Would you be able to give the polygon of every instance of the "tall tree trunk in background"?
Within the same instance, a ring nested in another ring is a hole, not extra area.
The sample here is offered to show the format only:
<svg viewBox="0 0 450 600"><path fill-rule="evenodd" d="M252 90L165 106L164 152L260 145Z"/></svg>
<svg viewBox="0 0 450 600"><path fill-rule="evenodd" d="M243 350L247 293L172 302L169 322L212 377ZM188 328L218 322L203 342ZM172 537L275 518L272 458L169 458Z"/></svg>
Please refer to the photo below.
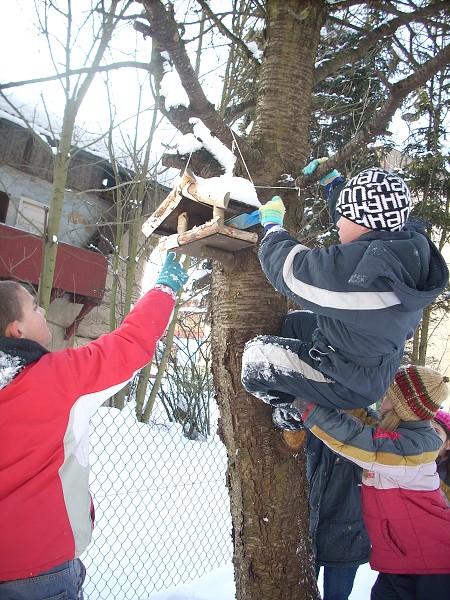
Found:
<svg viewBox="0 0 450 600"><path fill-rule="evenodd" d="M420 340L419 349L418 364L424 366L425 366L428 346L429 331L430 327L430 322L432 309L432 305L425 308L423 314L420 329Z"/></svg>
<svg viewBox="0 0 450 600"><path fill-rule="evenodd" d="M76 103L68 98L64 111L63 124L57 152L54 163L50 207L48 216L47 229L44 233L45 242L43 247L42 266L38 294L38 304L47 310L50 303L55 269L65 191L70 160L70 152L72 145L72 138L77 110Z"/></svg>
<svg viewBox="0 0 450 600"><path fill-rule="evenodd" d="M79 78L76 84L72 86L70 77L66 77L64 85L66 98L62 129L54 165L53 182L46 239L43 249L43 256L41 274L38 293L39 304L47 310L50 303L54 277L63 204L68 171L71 160L72 139L77 115L82 102L98 70L101 61L111 39L118 17L114 14L117 8L118 0L111 0L109 11L105 13L98 39L99 39L95 54L85 76ZM67 59L66 70L70 69L70 45L72 41L70 33L73 26L69 4L66 17L67 21L66 42L66 55Z"/></svg>

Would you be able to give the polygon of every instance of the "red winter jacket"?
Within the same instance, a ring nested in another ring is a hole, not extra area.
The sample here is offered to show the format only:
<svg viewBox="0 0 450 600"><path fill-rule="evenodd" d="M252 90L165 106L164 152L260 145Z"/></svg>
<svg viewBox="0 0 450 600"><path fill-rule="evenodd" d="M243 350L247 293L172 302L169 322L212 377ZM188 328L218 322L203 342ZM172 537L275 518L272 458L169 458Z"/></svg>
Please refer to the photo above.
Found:
<svg viewBox="0 0 450 600"><path fill-rule="evenodd" d="M88 488L89 419L104 401L123 387L138 370L151 361L157 341L165 331L174 307L175 296L167 287L156 287L140 299L118 329L82 347L46 353L43 347L40 359L14 371L15 355L0 351L0 380L4 386L0 393L0 582L35 576L81 554L89 544L93 525L90 518L91 501ZM5 385L12 372L11 381Z"/></svg>

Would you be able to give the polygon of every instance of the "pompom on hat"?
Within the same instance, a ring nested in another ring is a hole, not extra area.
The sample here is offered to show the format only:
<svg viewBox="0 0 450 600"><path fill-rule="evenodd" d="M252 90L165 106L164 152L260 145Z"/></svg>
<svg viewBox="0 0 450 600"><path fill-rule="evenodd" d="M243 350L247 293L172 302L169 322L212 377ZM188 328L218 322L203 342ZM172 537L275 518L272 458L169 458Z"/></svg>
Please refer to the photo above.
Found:
<svg viewBox="0 0 450 600"><path fill-rule="evenodd" d="M447 412L443 410L438 410L434 416L434 420L440 424L447 430L449 438L450 436L450 413Z"/></svg>
<svg viewBox="0 0 450 600"><path fill-rule="evenodd" d="M348 181L339 194L335 208L338 214L362 226L375 230L401 231L408 219L411 208L411 197L409 189L406 184L399 176L379 168L371 168L363 171Z"/></svg>
<svg viewBox="0 0 450 600"><path fill-rule="evenodd" d="M397 372L394 381L386 393L401 421L416 421L433 419L448 395L449 391L448 382L449 378L430 368L412 365L399 368Z"/></svg>

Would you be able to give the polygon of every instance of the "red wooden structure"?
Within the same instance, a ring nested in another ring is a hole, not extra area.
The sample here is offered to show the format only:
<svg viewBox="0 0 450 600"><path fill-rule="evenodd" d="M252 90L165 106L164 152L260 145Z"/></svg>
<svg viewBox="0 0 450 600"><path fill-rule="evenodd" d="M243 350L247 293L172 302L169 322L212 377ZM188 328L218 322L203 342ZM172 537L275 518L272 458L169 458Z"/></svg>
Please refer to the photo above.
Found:
<svg viewBox="0 0 450 600"><path fill-rule="evenodd" d="M107 272L107 262L105 257L99 253L65 243L59 242L52 293L52 299L68 293L72 302L82 304L82 309L74 321L66 330L65 338L69 339L85 315L95 306L100 305L104 295ZM43 241L39 236L0 223L0 279L11 279L30 284L36 288L39 284L42 262L42 253Z"/></svg>

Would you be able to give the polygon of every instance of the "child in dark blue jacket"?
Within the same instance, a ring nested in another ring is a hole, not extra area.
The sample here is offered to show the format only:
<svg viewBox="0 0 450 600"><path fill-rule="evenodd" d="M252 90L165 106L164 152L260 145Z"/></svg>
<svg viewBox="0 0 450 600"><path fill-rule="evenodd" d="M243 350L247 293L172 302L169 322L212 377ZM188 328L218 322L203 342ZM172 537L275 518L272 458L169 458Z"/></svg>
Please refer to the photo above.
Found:
<svg viewBox="0 0 450 600"><path fill-rule="evenodd" d="M362 469L329 449L323 442L308 431L306 447L308 487L308 495L310 507L309 523L317 574L323 569L323 600L347 600L352 590L356 574L359 566L369 561L370 551L370 543L363 519L361 503L361 485ZM364 409L358 409L350 412L356 416L360 413L365 413Z"/></svg>
<svg viewBox="0 0 450 600"><path fill-rule="evenodd" d="M283 229L284 207L281 198L277 197L260 207L260 221L266 231L259 250L260 263L268 279L278 291L305 309L297 318L296 337L258 336L247 343L243 354L242 381L246 391L276 407L273 422L286 429L298 429L301 425L298 414L291 406L294 396L301 396L323 406L344 409L364 408L380 399L392 382L403 357L406 340L412 337L421 319L423 310L445 289L448 281L448 269L440 252L427 236L407 225L411 204L410 192L404 181L396 175L378 168L364 170L345 184L337 172L327 175L330 212L338 228L341 244L311 249L305 246Z"/></svg>
<svg viewBox="0 0 450 600"><path fill-rule="evenodd" d="M409 365L400 368L386 395L381 402L378 423L374 423L371 415L369 423L362 408L359 412L362 418L359 422L347 413L319 406L305 399L297 398L294 405L303 419L306 428L336 453L363 468L361 494L363 516L371 544L370 561L371 569L380 572L371 593L371 600L448 600L450 587L450 511L439 483L436 461L443 442L430 423L449 394L448 378L427 367Z"/></svg>
<svg viewBox="0 0 450 600"><path fill-rule="evenodd" d="M370 543L363 519L361 501L362 468L331 451L323 442L308 431L306 447L310 532L314 553L317 577L323 567L323 600L347 600L352 590L358 566L369 561L370 551ZM293 311L286 316L281 332L282 337L296 337L296 325L301 311ZM350 412L355 419L376 420L376 413L368 409L358 409ZM309 321L311 332L315 326L315 317L311 312L309 318L304 318L304 331ZM298 443L298 436L294 433L291 441Z"/></svg>

